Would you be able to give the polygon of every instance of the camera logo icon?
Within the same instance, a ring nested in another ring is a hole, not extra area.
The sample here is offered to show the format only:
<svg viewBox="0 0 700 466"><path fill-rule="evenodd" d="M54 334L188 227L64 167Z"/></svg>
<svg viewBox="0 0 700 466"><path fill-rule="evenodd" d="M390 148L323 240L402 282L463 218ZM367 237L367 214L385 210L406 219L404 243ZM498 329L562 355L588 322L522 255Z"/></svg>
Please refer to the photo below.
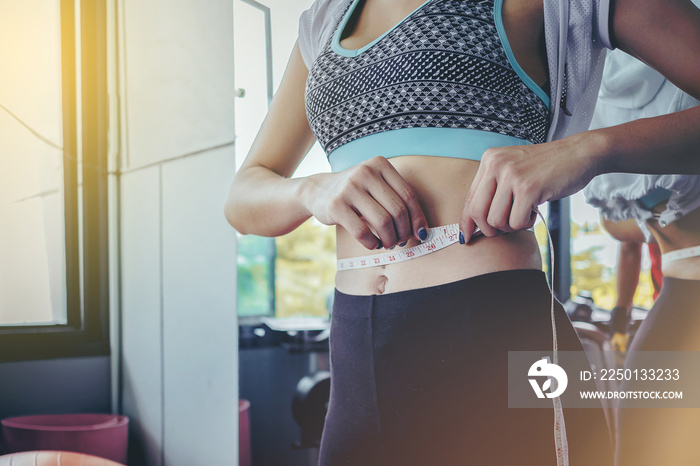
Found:
<svg viewBox="0 0 700 466"><path fill-rule="evenodd" d="M528 379L535 393L538 398L554 398L563 394L568 384L568 377L565 371L558 365L550 362L549 356L535 362L530 368L528 372ZM548 377L540 387L538 380L531 377L544 377Z"/></svg>

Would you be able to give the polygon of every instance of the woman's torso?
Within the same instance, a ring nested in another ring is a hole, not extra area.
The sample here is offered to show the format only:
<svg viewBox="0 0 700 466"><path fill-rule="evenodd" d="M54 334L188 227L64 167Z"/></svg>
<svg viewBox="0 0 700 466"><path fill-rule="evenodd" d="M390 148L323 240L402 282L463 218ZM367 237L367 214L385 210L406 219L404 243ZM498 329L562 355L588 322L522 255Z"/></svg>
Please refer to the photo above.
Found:
<svg viewBox="0 0 700 466"><path fill-rule="evenodd" d="M523 231L490 238L480 237L473 240L467 245L454 244L446 248L402 263L354 270L338 271L336 278L336 287L344 293L362 295L389 293L441 284L495 271L517 269L541 269L540 253L533 232ZM458 222L462 211L468 190L478 167L478 162L467 160L437 157L413 156L404 156L388 159L415 191L429 226L440 226ZM369 251L352 238L342 227L337 227L337 250L339 259L375 254L380 251ZM418 244L417 239L411 239L404 248L409 248Z"/></svg>
<svg viewBox="0 0 700 466"><path fill-rule="evenodd" d="M504 270L541 268L540 254L534 235L530 230L489 238L481 237L473 240L467 245L456 244L424 256L401 263L363 269L339 271L336 277L336 287L344 293L362 295L389 293L446 283L486 273ZM455 223L459 221L470 185L479 167L478 161L444 157L411 155L390 158L389 161L415 191L430 227ZM514 56L518 63L537 85L545 88L547 79L546 55L544 48L543 14L541 1L535 0L521 1L505 0L503 7L503 22ZM363 9L348 24L340 44L347 49L360 49L382 35L410 13L423 4L424 0L398 2L394 0L368 0L357 5ZM337 251L339 259L375 254L381 251L369 251L359 244L341 227L337 227ZM404 248L415 246L419 242L413 238Z"/></svg>

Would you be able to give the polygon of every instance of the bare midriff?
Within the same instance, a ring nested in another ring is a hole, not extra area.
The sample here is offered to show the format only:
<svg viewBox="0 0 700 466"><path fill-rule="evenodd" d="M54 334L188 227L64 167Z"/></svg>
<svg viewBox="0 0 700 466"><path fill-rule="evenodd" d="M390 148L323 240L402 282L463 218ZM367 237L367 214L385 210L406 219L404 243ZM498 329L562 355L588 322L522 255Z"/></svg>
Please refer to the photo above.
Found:
<svg viewBox="0 0 700 466"><path fill-rule="evenodd" d="M400 263L362 269L339 271L336 276L336 288L343 293L357 295L385 294L443 284L475 276L498 271L521 269L541 269L541 257L534 233L526 230L493 237L477 237L465 245L457 243L432 253ZM414 189L430 227L458 223L465 204L467 194L480 162L455 158L411 155L388 159L410 186ZM368 250L355 240L346 230L339 226L337 230L337 253L339 259L377 254L386 250ZM413 237L403 248L408 248L421 243Z"/></svg>
<svg viewBox="0 0 700 466"><path fill-rule="evenodd" d="M384 294L433 286L492 272L519 269L541 269L541 257L534 233L529 230L493 237L474 238L468 245L455 244L429 254L397 264L361 269L339 271L336 276L336 286L341 292L358 295ZM479 166L478 161L444 157L408 155L388 159L416 192L430 228L459 222L470 186ZM544 36L544 18L541 0L514 1L506 0L503 7L503 22L516 59L530 77L540 86L544 87L548 76ZM374 0L361 3L354 16L360 15L348 24L341 45L349 49L360 49L388 30L409 13L421 5L426 0ZM384 251L367 250L342 228L337 227L337 253L339 259L369 255ZM413 237L404 248L409 248L420 243Z"/></svg>
<svg viewBox="0 0 700 466"><path fill-rule="evenodd" d="M658 244L663 254L677 250L700 245L700 209L696 209L664 227L659 226L656 220L648 220L647 224ZM696 280L700 280L700 257L692 257L671 262L667 264L662 264L663 275L676 278ZM653 211L660 212L665 210L665 202L653 208Z"/></svg>

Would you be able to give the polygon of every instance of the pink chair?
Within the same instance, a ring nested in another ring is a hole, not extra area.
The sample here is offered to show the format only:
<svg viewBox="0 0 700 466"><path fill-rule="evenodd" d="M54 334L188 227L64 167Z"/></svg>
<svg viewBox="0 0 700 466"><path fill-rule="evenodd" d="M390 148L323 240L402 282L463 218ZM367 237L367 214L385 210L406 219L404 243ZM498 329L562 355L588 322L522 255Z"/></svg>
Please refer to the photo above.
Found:
<svg viewBox="0 0 700 466"><path fill-rule="evenodd" d="M8 418L2 420L2 443L4 450L8 453L49 450L54 451L67 451L88 454L125 464L127 459L128 427L128 418L124 416L105 414L64 414L62 415L39 415Z"/></svg>
<svg viewBox="0 0 700 466"><path fill-rule="evenodd" d="M31 451L29 452L21 452L0 456L0 466L120 466L120 464L103 458L79 453L54 451Z"/></svg>

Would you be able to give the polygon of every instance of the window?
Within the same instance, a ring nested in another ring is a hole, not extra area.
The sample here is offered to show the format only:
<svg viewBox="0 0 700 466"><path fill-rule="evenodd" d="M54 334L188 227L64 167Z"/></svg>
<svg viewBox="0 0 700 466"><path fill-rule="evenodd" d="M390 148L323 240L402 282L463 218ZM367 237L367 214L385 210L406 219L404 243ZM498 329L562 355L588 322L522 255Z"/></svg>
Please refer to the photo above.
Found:
<svg viewBox="0 0 700 466"><path fill-rule="evenodd" d="M0 59L3 69L0 91L0 177L0 215L4 225L0 231L0 323L7 325L40 324L38 325L66 324L66 259L63 253L65 222L63 215L63 178L72 174L64 171L62 156L61 54L59 2L48 2L45 15L35 15L29 7L3 3L0 12L0 40L5 44L18 44L17 48L7 47L0 48Z"/></svg>
<svg viewBox="0 0 700 466"><path fill-rule="evenodd" d="M327 304L334 288L335 262L335 230L311 219L290 234L277 238L265 238L252 235L238 235L238 312L240 316L310 317L327 316ZM275 87L275 77L281 77L297 35L296 20L291 22L288 18L296 18L311 4L311 0L235 0L234 5L234 31L235 77L238 97L236 104L236 156L237 168L241 165L264 118ZM321 149L317 144L306 157L294 176L302 176L330 169Z"/></svg>
<svg viewBox="0 0 700 466"><path fill-rule="evenodd" d="M7 2L0 4L0 41L14 46L0 49L3 72L0 79L0 212L3 222L0 232L0 361L108 353L107 307L108 295L107 252L107 181L106 6L104 2L77 2L73 0L56 0L51 2Z"/></svg>

